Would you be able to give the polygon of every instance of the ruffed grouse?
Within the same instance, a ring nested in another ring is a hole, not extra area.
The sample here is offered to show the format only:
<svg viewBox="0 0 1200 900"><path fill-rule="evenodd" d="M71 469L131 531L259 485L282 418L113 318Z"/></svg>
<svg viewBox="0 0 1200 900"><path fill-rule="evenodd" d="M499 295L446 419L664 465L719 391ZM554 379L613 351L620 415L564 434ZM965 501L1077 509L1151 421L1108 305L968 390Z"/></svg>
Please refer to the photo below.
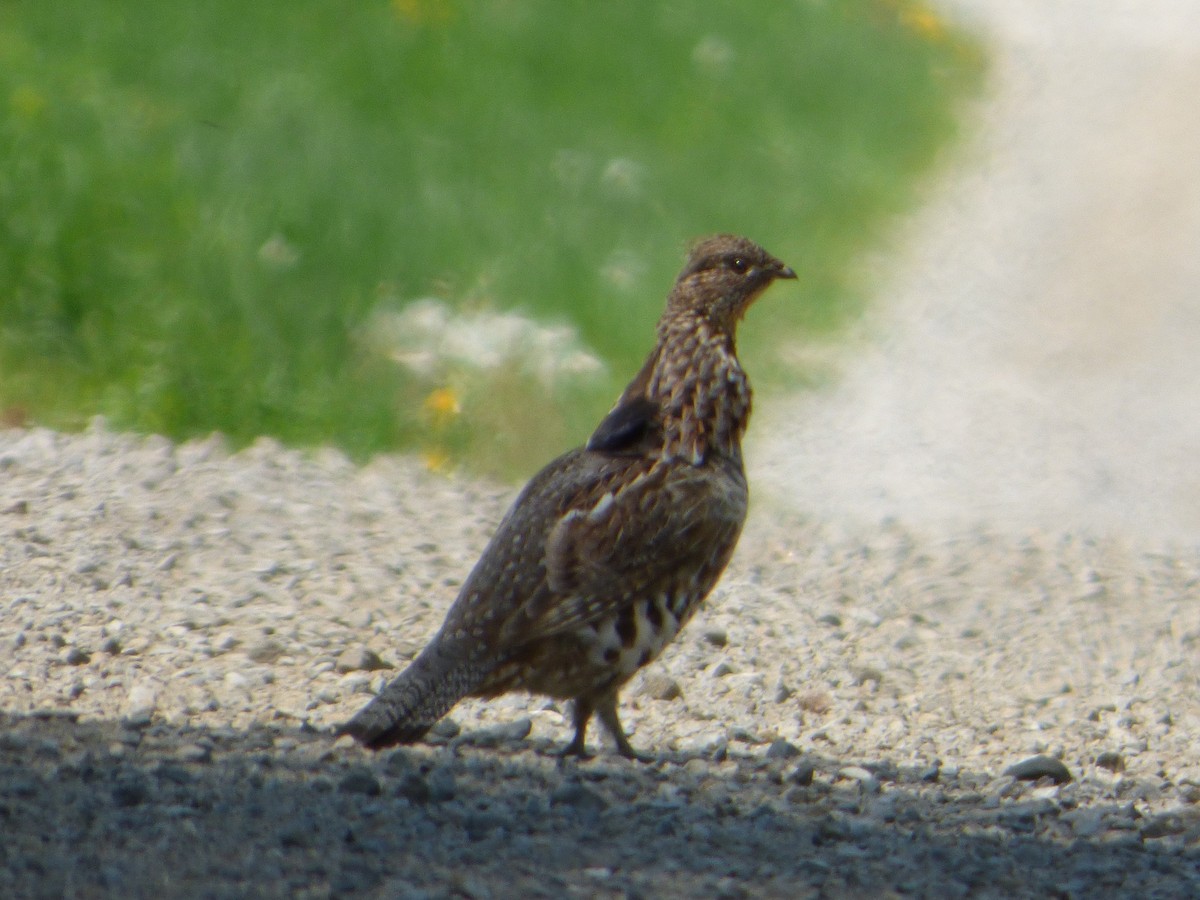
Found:
<svg viewBox="0 0 1200 900"><path fill-rule="evenodd" d="M619 721L617 693L636 671L657 657L697 610L731 558L746 516L748 495L740 444L751 410L751 390L735 352L735 327L749 306L774 280L796 278L794 271L747 238L719 234L696 244L670 293L650 357L584 446L551 461L523 490L470 574L437 635L411 665L340 729L372 749L418 740L462 698L520 690L574 700L574 738L564 752L584 756L586 727L594 711L624 757L637 757Z"/></svg>

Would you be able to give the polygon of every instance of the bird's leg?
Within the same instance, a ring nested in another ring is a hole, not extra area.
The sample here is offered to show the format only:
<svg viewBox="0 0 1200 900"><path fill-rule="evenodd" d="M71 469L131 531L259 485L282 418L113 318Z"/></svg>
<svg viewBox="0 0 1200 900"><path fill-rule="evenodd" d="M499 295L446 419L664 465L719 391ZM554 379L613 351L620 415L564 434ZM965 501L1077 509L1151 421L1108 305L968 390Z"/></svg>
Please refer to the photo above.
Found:
<svg viewBox="0 0 1200 900"><path fill-rule="evenodd" d="M621 756L641 762L653 762L653 757L637 752L630 743L619 720L617 701L617 692L613 690L599 699L594 706L601 723L612 737Z"/></svg>
<svg viewBox="0 0 1200 900"><path fill-rule="evenodd" d="M592 701L581 697L573 700L573 723L575 730L574 737L570 743L562 752L562 757L575 756L581 759L588 759L592 756L587 753L585 739L587 727L594 708Z"/></svg>

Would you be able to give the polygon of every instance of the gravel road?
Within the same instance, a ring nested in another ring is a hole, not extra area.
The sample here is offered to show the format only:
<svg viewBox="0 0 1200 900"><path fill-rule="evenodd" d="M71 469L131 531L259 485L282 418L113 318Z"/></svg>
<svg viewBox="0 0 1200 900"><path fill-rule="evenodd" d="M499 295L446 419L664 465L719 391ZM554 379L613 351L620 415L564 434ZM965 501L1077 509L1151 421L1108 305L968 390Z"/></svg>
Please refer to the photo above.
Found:
<svg viewBox="0 0 1200 900"><path fill-rule="evenodd" d="M881 289L856 346L822 392L762 404L750 456L755 483L812 514L870 523L891 515L944 532L979 523L1015 532L1027 527L1121 533L1147 539L1200 541L1200 260L1200 4L1185 0L1089 3L1084 0L955 0L945 3L992 36L994 73L974 136L878 266Z"/></svg>
<svg viewBox="0 0 1200 900"><path fill-rule="evenodd" d="M756 506L734 563L710 603L667 654L627 690L622 714L635 745L658 756L652 764L629 763L598 743L592 762L560 761L554 754L571 736L565 708L524 696L459 706L429 744L371 755L326 731L361 705L432 633L513 492L507 488L431 475L410 459L382 458L357 468L336 452L296 453L267 440L231 455L218 438L180 445L93 428L75 436L34 429L0 431L0 897L101 897L1187 897L1200 895L1200 568L1193 457L1196 384L1195 254L1180 233L1198 222L1197 184L1180 180L1197 155L1175 153L1199 115L1166 95L1197 96L1200 46L1192 3L959 2L994 39L998 62L977 140L906 232L874 319L828 391L763 404L750 454Z"/></svg>

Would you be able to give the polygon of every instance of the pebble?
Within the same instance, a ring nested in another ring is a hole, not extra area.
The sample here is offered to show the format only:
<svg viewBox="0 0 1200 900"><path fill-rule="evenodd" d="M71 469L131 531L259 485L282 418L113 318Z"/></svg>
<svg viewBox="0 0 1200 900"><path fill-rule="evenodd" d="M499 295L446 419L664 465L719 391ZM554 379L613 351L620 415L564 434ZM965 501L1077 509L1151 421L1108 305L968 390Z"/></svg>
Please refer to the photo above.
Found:
<svg viewBox="0 0 1200 900"><path fill-rule="evenodd" d="M532 721L527 716L514 721L473 732L466 735L464 741L479 747L494 747L504 744L522 741L529 735L532 729Z"/></svg>
<svg viewBox="0 0 1200 900"><path fill-rule="evenodd" d="M279 641L272 639L257 641L246 650L246 654L252 661L262 664L273 664L288 653L288 649Z"/></svg>
<svg viewBox="0 0 1200 900"><path fill-rule="evenodd" d="M349 794L359 794L369 796L379 796L382 792L382 786L370 768L358 767L353 769L342 777L338 783L339 792Z"/></svg>
<svg viewBox="0 0 1200 900"><path fill-rule="evenodd" d="M880 789L879 781L872 772L860 766L847 766L838 770L838 777L856 782L868 793L877 793Z"/></svg>
<svg viewBox="0 0 1200 900"><path fill-rule="evenodd" d="M188 785L194 781L193 777L188 769L179 765L163 762L158 765L155 769L155 774L162 781L166 781L178 785Z"/></svg>
<svg viewBox="0 0 1200 900"><path fill-rule="evenodd" d="M131 726L143 726L150 723L157 707L159 693L159 687L154 682L142 681L135 684L130 690L126 699L124 721Z"/></svg>
<svg viewBox="0 0 1200 900"><path fill-rule="evenodd" d="M1112 751L1104 751L1097 755L1095 762L1097 766L1108 770L1115 773L1123 772L1125 769L1125 762L1124 757L1120 753Z"/></svg>
<svg viewBox="0 0 1200 900"><path fill-rule="evenodd" d="M384 660L371 649L358 645L346 649L338 656L335 665L336 671L343 674L353 672L363 671L370 672L391 669L395 668Z"/></svg>
<svg viewBox="0 0 1200 900"><path fill-rule="evenodd" d="M726 659L719 659L708 668L708 676L714 679L718 679L734 673L737 671Z"/></svg>
<svg viewBox="0 0 1200 900"><path fill-rule="evenodd" d="M435 724L431 729L428 736L431 740L444 742L452 740L461 734L461 727L457 721L449 717L444 717Z"/></svg>
<svg viewBox="0 0 1200 900"><path fill-rule="evenodd" d="M245 674L239 671L229 671L224 675L223 680L226 687L232 689L239 691L243 691L247 689L249 685L249 681Z"/></svg>
<svg viewBox="0 0 1200 900"><path fill-rule="evenodd" d="M228 653L240 646L241 642L241 638L237 635L233 633L226 633L219 636L212 646L216 653Z"/></svg>
<svg viewBox="0 0 1200 900"><path fill-rule="evenodd" d="M152 796L150 781L139 775L125 775L119 777L111 790L112 799L118 807L132 807L140 805L150 800Z"/></svg>
<svg viewBox="0 0 1200 900"><path fill-rule="evenodd" d="M813 783L815 774L815 767L810 761L804 761L797 764L789 770L785 777L785 780L793 784L806 787Z"/></svg>
<svg viewBox="0 0 1200 900"><path fill-rule="evenodd" d="M87 665L91 660L91 653L77 646L69 646L63 652L60 658L64 664L74 666Z"/></svg>
<svg viewBox="0 0 1200 900"><path fill-rule="evenodd" d="M768 746L765 755L767 759L792 759L801 755L801 751L794 745L783 739L777 739Z"/></svg>
<svg viewBox="0 0 1200 900"><path fill-rule="evenodd" d="M1028 780L1035 780L1046 777L1059 784L1066 783L1072 781L1072 776L1069 770L1060 760L1044 755L1037 755L1028 758L1009 767L1005 770L1005 774L1017 779Z"/></svg>
<svg viewBox="0 0 1200 900"><path fill-rule="evenodd" d="M504 830L510 822L509 817L501 813L491 810L483 810L469 813L462 819L462 826L469 840L474 841L480 841L486 838L494 831Z"/></svg>
<svg viewBox="0 0 1200 900"><path fill-rule="evenodd" d="M195 743L189 743L178 747L175 751L175 758L182 762L197 763L206 763L211 761L213 753L211 746Z"/></svg>
<svg viewBox="0 0 1200 900"><path fill-rule="evenodd" d="M445 767L436 770L429 776L428 781L431 802L443 803L454 799L457 795L458 785L456 776L450 769Z"/></svg>
<svg viewBox="0 0 1200 900"><path fill-rule="evenodd" d="M851 669L855 684L860 685L871 683L878 685L884 681L884 674L881 669L870 665L855 665Z"/></svg>
<svg viewBox="0 0 1200 900"><path fill-rule="evenodd" d="M576 781L568 781L553 791L550 796L552 806L564 806L578 809L596 811L604 809L609 803L599 794Z"/></svg>
<svg viewBox="0 0 1200 900"><path fill-rule="evenodd" d="M1102 810L1091 808L1081 808L1062 813L1061 820L1069 824L1076 837L1083 838L1090 838L1102 831L1105 827L1105 815Z"/></svg>
<svg viewBox="0 0 1200 900"><path fill-rule="evenodd" d="M775 682L772 688L772 699L777 703L782 703L790 699L796 693L782 678L778 678Z"/></svg>
<svg viewBox="0 0 1200 900"><path fill-rule="evenodd" d="M655 700L668 701L679 699L682 695L682 690L677 680L659 671L652 670L641 677L640 693Z"/></svg>
<svg viewBox="0 0 1200 900"><path fill-rule="evenodd" d="M433 798L433 793L427 780L418 773L409 773L402 777L396 789L397 795L417 804L424 804L430 802Z"/></svg>

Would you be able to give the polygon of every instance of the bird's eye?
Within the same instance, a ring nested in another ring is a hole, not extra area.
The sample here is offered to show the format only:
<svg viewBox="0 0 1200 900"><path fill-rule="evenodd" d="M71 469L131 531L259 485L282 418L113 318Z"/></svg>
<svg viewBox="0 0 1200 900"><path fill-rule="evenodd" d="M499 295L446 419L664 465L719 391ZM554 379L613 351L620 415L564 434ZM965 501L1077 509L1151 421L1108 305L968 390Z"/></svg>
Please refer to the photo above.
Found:
<svg viewBox="0 0 1200 900"><path fill-rule="evenodd" d="M729 263L730 267L738 274L743 274L749 270L749 264L743 257L733 257Z"/></svg>

